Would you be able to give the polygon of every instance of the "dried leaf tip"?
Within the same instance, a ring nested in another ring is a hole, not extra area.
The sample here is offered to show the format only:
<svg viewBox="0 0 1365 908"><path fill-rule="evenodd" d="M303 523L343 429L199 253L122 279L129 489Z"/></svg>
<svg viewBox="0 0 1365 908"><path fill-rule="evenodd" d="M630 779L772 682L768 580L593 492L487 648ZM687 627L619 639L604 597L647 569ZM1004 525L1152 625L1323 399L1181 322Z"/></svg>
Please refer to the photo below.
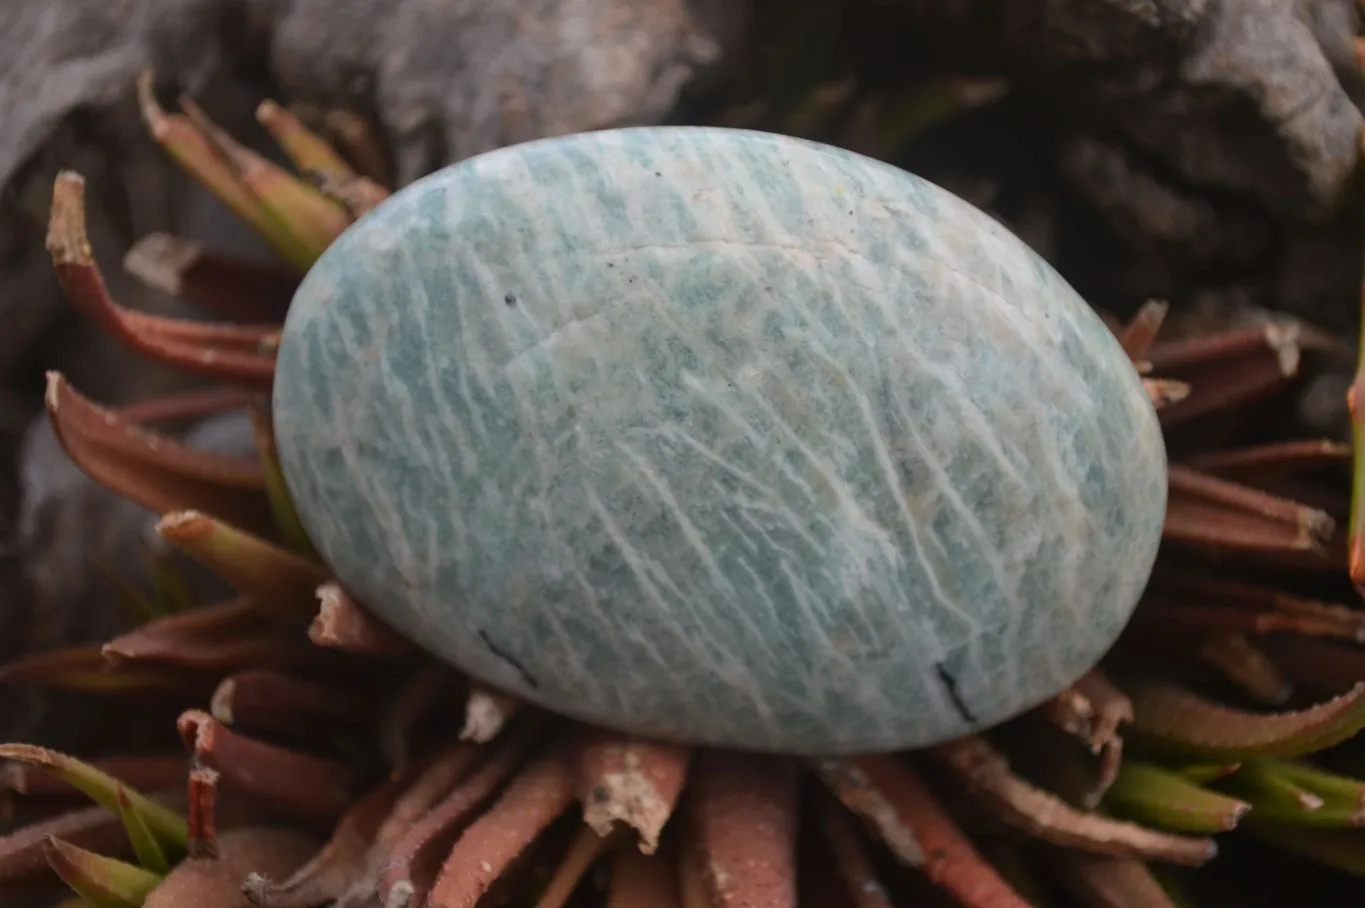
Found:
<svg viewBox="0 0 1365 908"><path fill-rule="evenodd" d="M46 243L46 247L57 265L89 266L93 261L93 254L88 238L84 204L85 178L72 170L61 170L55 178Z"/></svg>
<svg viewBox="0 0 1365 908"><path fill-rule="evenodd" d="M156 232L145 236L133 244L124 257L123 266L126 271L148 286L171 295L179 295L183 288L182 275L198 261L203 252L202 246L196 241L164 233Z"/></svg>

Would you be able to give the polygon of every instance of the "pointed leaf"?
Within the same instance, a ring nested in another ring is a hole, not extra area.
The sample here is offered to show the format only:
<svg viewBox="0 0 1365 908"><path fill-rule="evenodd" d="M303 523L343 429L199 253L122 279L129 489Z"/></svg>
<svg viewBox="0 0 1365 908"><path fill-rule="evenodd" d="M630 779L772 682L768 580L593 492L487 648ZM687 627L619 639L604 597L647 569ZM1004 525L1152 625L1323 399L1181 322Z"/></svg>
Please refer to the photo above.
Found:
<svg viewBox="0 0 1365 908"><path fill-rule="evenodd" d="M1151 749L1200 759L1233 761L1252 756L1292 757L1312 753L1347 739L1365 727L1365 682L1356 685L1349 693L1302 711L1271 713L1255 713L1223 706L1168 682L1149 681L1132 684L1127 689L1136 710L1131 732Z"/></svg>
<svg viewBox="0 0 1365 908"><path fill-rule="evenodd" d="M306 624L313 616L315 591L329 576L320 565L198 511L186 510L168 514L157 524L157 531L162 537L211 569L252 602L266 620L283 625Z"/></svg>
<svg viewBox="0 0 1365 908"><path fill-rule="evenodd" d="M264 496L255 495L250 484L260 477L254 463L234 473L232 467L198 451L183 457L176 453L160 460L147 458L144 451L112 439L97 427L109 428L118 422L114 415L91 404L74 391L59 373L49 373L45 401L55 434L67 455L93 480L151 511L162 512L201 506L247 526L265 526L270 517ZM160 448L162 439L155 439L151 446Z"/></svg>
<svg viewBox="0 0 1365 908"><path fill-rule="evenodd" d="M1163 532L1166 539L1217 549L1256 551L1322 551L1332 539L1336 529L1335 521L1324 512L1238 484L1173 464L1168 467L1170 490L1167 519Z"/></svg>
<svg viewBox="0 0 1365 908"><path fill-rule="evenodd" d="M162 879L158 874L118 860L100 856L49 835L44 847L45 857L55 873L78 894L99 908L141 908L147 895Z"/></svg>
<svg viewBox="0 0 1365 908"><path fill-rule="evenodd" d="M124 787L118 780L88 764L59 752L24 744L0 745L0 759L10 759L41 768L55 775L116 815L121 812L119 790ZM127 789L127 796L132 808L142 815L143 821L168 852L183 852L186 840L186 824L184 818L140 793Z"/></svg>
<svg viewBox="0 0 1365 908"><path fill-rule="evenodd" d="M1248 803L1202 788L1182 777L1152 764L1129 761L1121 769L1105 800L1105 804L1128 818L1173 831L1195 834L1209 835L1234 829L1251 807Z"/></svg>
<svg viewBox="0 0 1365 908"><path fill-rule="evenodd" d="M459 832L470 819L519 768L539 736L536 724L522 726L493 745L484 760L452 789L432 805L428 811L413 819L395 840L385 857L377 888L380 904L388 905L400 899L405 905L423 901L437 877L444 856L453 856L451 848ZM453 755L458 760L465 753L481 754L481 748L471 744L467 750L454 750Z"/></svg>
<svg viewBox="0 0 1365 908"><path fill-rule="evenodd" d="M307 862L281 881L275 882L263 874L253 871L243 884L243 890L252 904L269 908L309 908L339 899L363 872L363 864L383 822L393 809L409 780L402 778L384 783L353 803L338 822L329 841Z"/></svg>
<svg viewBox="0 0 1365 908"><path fill-rule="evenodd" d="M307 823L333 821L342 814L351 800L359 780L355 771L342 764L237 734L204 712L190 709L180 716L177 725L185 744L200 765L216 770L233 789L269 805L272 811Z"/></svg>
<svg viewBox="0 0 1365 908"><path fill-rule="evenodd" d="M65 170L57 175L54 187L47 244L59 283L73 304L121 344L147 358L201 376L232 381L257 388L268 389L274 373L274 357L259 350L267 329L221 325L213 326L155 316L121 307L112 300L87 238L83 177Z"/></svg>
<svg viewBox="0 0 1365 908"><path fill-rule="evenodd" d="M251 413L253 431L264 479L265 487L275 521L284 542L296 552L312 560L317 560L318 556L296 510L285 480L279 458L272 426L268 414L259 408L252 408Z"/></svg>
<svg viewBox="0 0 1365 908"><path fill-rule="evenodd" d="M1348 462L1352 455L1352 446L1327 439L1301 439L1202 452L1187 457L1181 462L1186 466L1211 474L1244 482L1294 474Z"/></svg>
<svg viewBox="0 0 1365 908"><path fill-rule="evenodd" d="M184 679L180 673L157 667L110 667L97 644L39 653L0 666L0 684L19 683L83 692L105 694L136 693L173 687Z"/></svg>
<svg viewBox="0 0 1365 908"><path fill-rule="evenodd" d="M52 834L84 848L118 858L132 858L133 854L125 832L114 814L99 805L71 811L21 828L0 838L0 898L60 887L60 879L55 877L44 856L44 842Z"/></svg>
<svg viewBox="0 0 1365 908"><path fill-rule="evenodd" d="M183 781L188 762L182 753L146 755L112 756L87 760L88 765L117 779L125 785L138 790L159 791L176 789ZM61 778L39 767L21 762L0 763L0 791L7 790L29 797L80 798L82 792Z"/></svg>
<svg viewBox="0 0 1365 908"><path fill-rule="evenodd" d="M258 105L256 117L286 153L301 174L313 172L332 178L342 179L354 177L355 173L348 163L321 137L309 129L289 111L272 101L267 100Z"/></svg>
<svg viewBox="0 0 1365 908"><path fill-rule="evenodd" d="M1258 819L1296 825L1328 827L1365 827L1365 784L1291 761L1258 758L1246 761L1240 770L1224 782L1223 787L1244 797L1250 802Z"/></svg>
<svg viewBox="0 0 1365 908"><path fill-rule="evenodd" d="M215 125L187 96L181 96L180 106L228 165L235 179L251 193L269 215L299 240L303 249L313 258L306 264L311 265L350 224L352 219L342 207L277 165L238 142L229 133Z"/></svg>
<svg viewBox="0 0 1365 908"><path fill-rule="evenodd" d="M687 791L690 836L685 845L698 851L704 880L713 905L766 905L776 908L795 908L797 901L796 849L798 822L798 781L795 764L785 759L728 752L707 751L699 755Z"/></svg>
<svg viewBox="0 0 1365 908"><path fill-rule="evenodd" d="M1165 833L1098 815L1079 812L1055 795L1032 785L1012 773L1007 760L981 737L970 737L934 747L930 752L964 781L970 791L1002 820L1048 842L1093 853L1121 857L1136 857L1195 866L1205 863L1217 853L1217 847L1211 839Z"/></svg>
<svg viewBox="0 0 1365 908"><path fill-rule="evenodd" d="M973 908L1029 908L1028 903L1008 885L953 822L915 771L900 756L879 755L850 759L822 759L813 764L814 771L843 803L873 829L900 862L922 870L929 880L948 892L963 905Z"/></svg>
<svg viewBox="0 0 1365 908"><path fill-rule="evenodd" d="M317 257L293 228L270 211L244 182L222 153L192 119L183 115L168 115L156 101L153 74L146 70L138 78L138 94L143 120L154 138L187 172L213 193L272 245L278 253L302 272L307 271Z"/></svg>
<svg viewBox="0 0 1365 908"><path fill-rule="evenodd" d="M309 646L306 642L274 632L253 604L242 598L185 612L165 616L110 641L102 647L105 658L121 672L168 668L183 670L179 677L186 677L184 672L226 672L239 670L265 663L282 668L323 664L328 655ZM212 678L200 681L212 685Z"/></svg>
<svg viewBox="0 0 1365 908"><path fill-rule="evenodd" d="M148 825L144 814L134 806L126 788L120 785L116 792L118 803L118 812L139 863L145 869L159 875L163 875L170 870L172 863L168 858L165 850Z"/></svg>

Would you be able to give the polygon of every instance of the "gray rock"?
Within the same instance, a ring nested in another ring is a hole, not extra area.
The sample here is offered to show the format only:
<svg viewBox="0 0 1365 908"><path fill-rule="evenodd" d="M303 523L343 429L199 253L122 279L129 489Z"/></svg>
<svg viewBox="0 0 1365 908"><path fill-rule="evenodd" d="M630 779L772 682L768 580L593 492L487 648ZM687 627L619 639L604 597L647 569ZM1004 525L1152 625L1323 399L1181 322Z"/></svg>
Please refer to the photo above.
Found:
<svg viewBox="0 0 1365 908"><path fill-rule="evenodd" d="M373 0L253 0L253 22L271 31L271 62L275 76L290 96L374 109L395 149L398 183L405 183L445 163L515 142L626 123L653 122L664 118L697 72L720 62L723 46L741 31L748 2L690 4L685 0L405 0L385 4L380 16Z"/></svg>
<svg viewBox="0 0 1365 908"><path fill-rule="evenodd" d="M1207 17L1162 86L1134 85L1126 104L1108 104L1109 119L1130 142L1197 184L1243 193L1282 216L1297 219L1316 219L1339 205L1357 160L1362 117L1344 90L1310 27L1283 0L1219 0L1209 3Z"/></svg>

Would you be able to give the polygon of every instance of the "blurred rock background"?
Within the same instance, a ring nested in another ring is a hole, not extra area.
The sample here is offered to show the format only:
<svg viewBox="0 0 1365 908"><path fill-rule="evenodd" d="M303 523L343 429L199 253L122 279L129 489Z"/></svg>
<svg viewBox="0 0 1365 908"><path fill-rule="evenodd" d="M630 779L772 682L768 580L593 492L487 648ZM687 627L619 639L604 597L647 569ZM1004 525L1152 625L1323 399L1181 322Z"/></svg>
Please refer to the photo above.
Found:
<svg viewBox="0 0 1365 908"><path fill-rule="evenodd" d="M797 134L838 144L900 164L991 211L1052 262L1093 304L1123 317L1148 298L1166 298L1180 318L1229 323L1283 311L1318 324L1335 340L1341 365L1305 394L1299 412L1312 431L1345 434L1344 393L1359 324L1362 233L1358 164L1365 88L1358 51L1360 12L1353 0L5 0L0 7L0 655L108 636L119 615L98 563L134 570L154 544L150 516L93 486L65 460L42 415L43 371L58 368L100 402L117 404L184 381L133 358L73 313L58 290L43 243L52 182L59 168L75 168L87 178L93 247L118 300L150 311L171 311L176 303L126 273L122 257L136 240L158 230L191 237L219 250L264 257L269 253L240 221L178 170L144 132L133 93L136 75L150 66L166 98L185 91L231 132L276 155L253 116L257 102L270 96L342 129L365 123L392 182L400 184L473 153L541 136L633 123L710 122ZM99 717L7 692L0 700L0 737L72 746L97 730ZM242 445L245 426L219 423L197 429L206 445Z"/></svg>

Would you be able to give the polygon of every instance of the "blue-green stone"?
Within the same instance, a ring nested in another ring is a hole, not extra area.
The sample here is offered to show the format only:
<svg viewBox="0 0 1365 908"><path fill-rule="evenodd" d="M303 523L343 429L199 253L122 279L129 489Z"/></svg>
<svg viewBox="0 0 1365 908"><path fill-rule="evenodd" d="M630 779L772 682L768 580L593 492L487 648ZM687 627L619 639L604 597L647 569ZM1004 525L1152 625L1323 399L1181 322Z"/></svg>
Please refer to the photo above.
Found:
<svg viewBox="0 0 1365 908"><path fill-rule="evenodd" d="M569 717L640 735L756 750L831 754L928 745L998 723L1046 699L1093 666L1122 630L1150 574L1164 517L1166 453L1152 404L1114 336L1057 273L1004 227L957 197L900 169L834 148L766 134L711 128L632 128L537 141L467 159L405 188L338 238L298 288L279 351L273 413L286 480L314 543L344 586L397 629L466 673Z"/></svg>

